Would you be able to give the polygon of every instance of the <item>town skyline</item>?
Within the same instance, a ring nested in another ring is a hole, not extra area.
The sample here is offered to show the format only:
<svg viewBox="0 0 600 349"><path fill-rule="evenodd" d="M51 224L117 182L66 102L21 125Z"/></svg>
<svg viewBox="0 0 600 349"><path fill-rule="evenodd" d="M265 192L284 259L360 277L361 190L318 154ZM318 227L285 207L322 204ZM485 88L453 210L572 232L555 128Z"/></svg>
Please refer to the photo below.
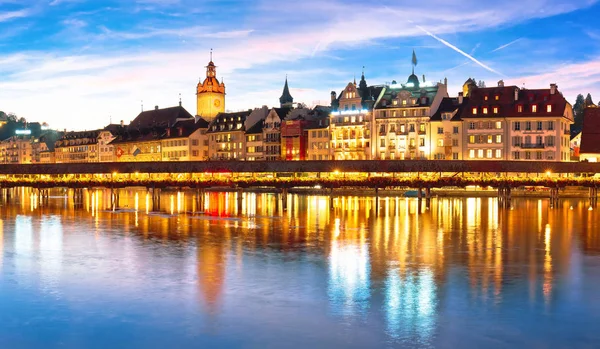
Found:
<svg viewBox="0 0 600 349"><path fill-rule="evenodd" d="M448 93L455 97L466 79L472 77L493 86L501 79L508 85L530 88L544 88L555 82L572 105L578 93L597 94L600 71L599 29L582 25L598 6L597 1L534 1L525 9L517 1L500 5L473 1L449 5L425 1L421 9L437 11L420 11L391 3L357 5L365 11L356 11L356 5L346 7L336 2L308 2L298 9L285 3L271 9L269 1L236 3L241 11L224 14L224 5L181 1L138 1L130 5L110 0L101 5L55 0L48 3L0 1L1 46L7 49L0 59L1 89L0 109L31 121L48 122L52 128L74 130L95 129L122 120L127 124L140 113L142 102L145 110L178 105L180 93L182 104L192 114L196 106L195 85L204 78L212 47L219 79L227 85L227 110L234 111L276 105L287 74L294 101L312 105L318 103L328 104L330 91L340 92L348 82L359 78L364 65L368 85L377 85L397 81L402 84L411 72L411 55L414 48L418 56L417 75L432 83L448 78ZM306 19L301 25L288 22L290 15ZM578 34L587 38L582 44L573 40Z"/></svg>

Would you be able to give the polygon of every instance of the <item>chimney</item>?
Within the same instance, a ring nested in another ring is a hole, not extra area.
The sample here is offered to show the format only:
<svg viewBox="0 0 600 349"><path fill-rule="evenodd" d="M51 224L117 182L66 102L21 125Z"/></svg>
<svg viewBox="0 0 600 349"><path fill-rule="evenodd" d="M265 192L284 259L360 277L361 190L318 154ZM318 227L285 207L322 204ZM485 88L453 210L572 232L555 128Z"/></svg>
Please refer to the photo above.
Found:
<svg viewBox="0 0 600 349"><path fill-rule="evenodd" d="M517 86L514 91L515 102L516 101L518 101L519 97L519 89Z"/></svg>
<svg viewBox="0 0 600 349"><path fill-rule="evenodd" d="M498 83L498 87L504 87L504 81L503 80L499 80Z"/></svg>
<svg viewBox="0 0 600 349"><path fill-rule="evenodd" d="M124 120L121 120L120 123L121 127L124 127Z"/></svg>
<svg viewBox="0 0 600 349"><path fill-rule="evenodd" d="M458 95L458 101L459 105L462 105L463 101L463 92L459 92Z"/></svg>
<svg viewBox="0 0 600 349"><path fill-rule="evenodd" d="M556 94L557 90L558 87L556 83L552 83L551 85L550 83L550 94L552 95Z"/></svg>
<svg viewBox="0 0 600 349"><path fill-rule="evenodd" d="M155 110L158 110L159 108L159 107L157 104L155 107Z"/></svg>

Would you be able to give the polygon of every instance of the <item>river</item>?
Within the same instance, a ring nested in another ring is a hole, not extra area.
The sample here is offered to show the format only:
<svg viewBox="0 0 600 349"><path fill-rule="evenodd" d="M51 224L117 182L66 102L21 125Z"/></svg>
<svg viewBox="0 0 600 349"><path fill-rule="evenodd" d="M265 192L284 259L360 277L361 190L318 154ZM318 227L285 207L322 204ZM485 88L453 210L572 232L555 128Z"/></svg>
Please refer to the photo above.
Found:
<svg viewBox="0 0 600 349"><path fill-rule="evenodd" d="M496 198L434 198L429 207L411 198L380 198L377 206L373 197L336 197L331 205L327 196L290 195L285 212L275 194L244 194L239 212L235 193L206 193L204 214L198 214L193 192L162 192L160 212L153 212L145 191L122 190L119 210L111 210L109 191L85 191L78 201L62 190L52 190L47 201L41 200L28 189L18 189L0 199L0 348L391 348L395 347L444 348L593 348L600 343L600 209L590 210L586 199L565 199L552 209L547 199L514 199L510 209L499 208Z"/></svg>

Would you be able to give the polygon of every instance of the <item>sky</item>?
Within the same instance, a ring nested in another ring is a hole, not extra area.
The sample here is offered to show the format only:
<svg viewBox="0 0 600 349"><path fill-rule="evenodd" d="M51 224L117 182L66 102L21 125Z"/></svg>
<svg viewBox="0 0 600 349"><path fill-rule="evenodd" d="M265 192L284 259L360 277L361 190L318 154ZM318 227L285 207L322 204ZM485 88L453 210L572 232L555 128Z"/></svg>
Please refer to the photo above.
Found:
<svg viewBox="0 0 600 349"><path fill-rule="evenodd" d="M418 63L414 73L430 82L448 80L450 95L456 95L469 76L493 86L499 81L527 88L547 88L553 82L572 104L579 92L600 99L600 5L597 0L463 0L459 2L440 0L407 1L403 0L306 0L299 2L280 0L121 0L99 1L71 0L0 0L0 110L34 121L45 122L55 129L89 130L120 122L130 123L142 109L176 106L181 95L182 105L193 115L196 109L195 91L198 80L203 79L212 48L219 79L223 79L227 88L226 107L230 112L277 104L287 75L294 100L309 105L328 104L331 90L340 91L364 70L368 85L386 84L392 81L405 82L411 71L412 50L416 52Z"/></svg>

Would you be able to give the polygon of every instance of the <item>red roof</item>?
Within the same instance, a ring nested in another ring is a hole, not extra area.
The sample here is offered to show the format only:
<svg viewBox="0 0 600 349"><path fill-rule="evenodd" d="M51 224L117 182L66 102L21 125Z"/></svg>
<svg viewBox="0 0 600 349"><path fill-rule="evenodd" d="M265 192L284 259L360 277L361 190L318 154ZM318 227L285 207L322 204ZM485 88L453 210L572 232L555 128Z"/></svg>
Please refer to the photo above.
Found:
<svg viewBox="0 0 600 349"><path fill-rule="evenodd" d="M585 153L591 153L596 154L600 153L600 108L586 108L584 112L584 120L582 132L580 150L580 154Z"/></svg>
<svg viewBox="0 0 600 349"><path fill-rule="evenodd" d="M564 115L568 102L557 89L553 95L550 89L539 89L533 90L521 89L516 86L499 87L483 88L473 88L469 96L469 100L461 115L462 118L519 117L560 117ZM536 106L537 110L533 112L533 106ZM497 108L498 113L494 113L494 108ZM487 108L487 114L483 113L485 108ZM472 112L476 109L476 113ZM549 105L551 106L548 112Z"/></svg>

